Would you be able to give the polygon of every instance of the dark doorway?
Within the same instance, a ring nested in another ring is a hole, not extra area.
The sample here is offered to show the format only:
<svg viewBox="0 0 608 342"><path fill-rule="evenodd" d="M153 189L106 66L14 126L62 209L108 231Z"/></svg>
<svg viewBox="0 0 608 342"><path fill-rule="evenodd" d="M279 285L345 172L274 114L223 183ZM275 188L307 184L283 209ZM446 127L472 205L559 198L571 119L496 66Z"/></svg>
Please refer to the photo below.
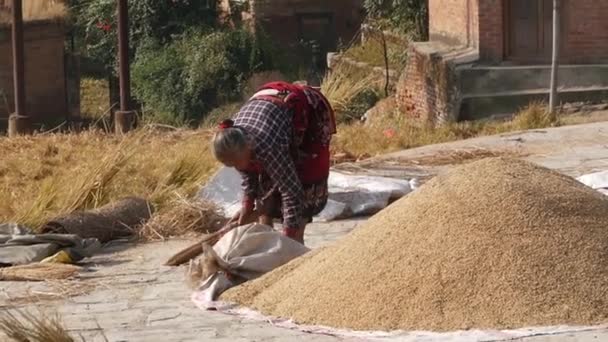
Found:
<svg viewBox="0 0 608 342"><path fill-rule="evenodd" d="M549 62L551 57L552 43L552 0L506 0L505 7L506 58L511 61L517 62L536 63L542 63Z"/></svg>

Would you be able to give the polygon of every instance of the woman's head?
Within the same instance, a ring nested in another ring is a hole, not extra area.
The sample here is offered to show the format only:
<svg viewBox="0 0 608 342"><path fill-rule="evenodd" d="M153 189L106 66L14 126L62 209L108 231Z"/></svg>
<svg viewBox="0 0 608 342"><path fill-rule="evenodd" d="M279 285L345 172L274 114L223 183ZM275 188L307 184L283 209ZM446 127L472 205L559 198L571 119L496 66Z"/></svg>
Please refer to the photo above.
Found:
<svg viewBox="0 0 608 342"><path fill-rule="evenodd" d="M235 167L236 169L243 170L247 168L252 156L252 148L250 140L243 128L235 127L232 120L225 120L220 125L219 131L214 135L212 145L214 155L217 160L229 167Z"/></svg>

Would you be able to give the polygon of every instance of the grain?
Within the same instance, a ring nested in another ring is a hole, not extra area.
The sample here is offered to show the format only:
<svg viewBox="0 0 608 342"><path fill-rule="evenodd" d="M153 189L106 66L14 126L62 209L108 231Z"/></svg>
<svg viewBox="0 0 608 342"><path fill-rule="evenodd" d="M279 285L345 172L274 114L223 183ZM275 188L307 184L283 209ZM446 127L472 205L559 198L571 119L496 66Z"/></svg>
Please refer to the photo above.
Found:
<svg viewBox="0 0 608 342"><path fill-rule="evenodd" d="M504 158L491 158L463 165L435 178L407 197L396 202L332 246L301 262L272 272L259 279L226 292L224 299L252 307L268 315L291 318L300 323L361 330L426 330L441 331L478 328L513 328L562 324L592 324L608 321L608 201L602 195L570 178L523 161Z"/></svg>

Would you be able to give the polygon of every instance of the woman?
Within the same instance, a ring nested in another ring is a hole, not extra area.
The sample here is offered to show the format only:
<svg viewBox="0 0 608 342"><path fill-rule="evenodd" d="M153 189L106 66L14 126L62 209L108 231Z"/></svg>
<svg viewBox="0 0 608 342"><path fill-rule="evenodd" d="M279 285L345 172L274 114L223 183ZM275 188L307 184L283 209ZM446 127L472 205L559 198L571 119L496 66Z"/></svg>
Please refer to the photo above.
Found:
<svg viewBox="0 0 608 342"><path fill-rule="evenodd" d="M244 224L255 208L261 215L260 222L271 226L273 219L283 219L283 234L303 244L305 226L326 206L328 195L327 182L329 174L330 160L329 147L332 135L336 133L335 119L332 108L326 98L318 91L310 87L281 82L274 82L265 85L243 106L233 119L222 122L218 131L213 138L213 149L216 159L228 167L235 167L243 176L243 201L238 217L239 224Z"/></svg>

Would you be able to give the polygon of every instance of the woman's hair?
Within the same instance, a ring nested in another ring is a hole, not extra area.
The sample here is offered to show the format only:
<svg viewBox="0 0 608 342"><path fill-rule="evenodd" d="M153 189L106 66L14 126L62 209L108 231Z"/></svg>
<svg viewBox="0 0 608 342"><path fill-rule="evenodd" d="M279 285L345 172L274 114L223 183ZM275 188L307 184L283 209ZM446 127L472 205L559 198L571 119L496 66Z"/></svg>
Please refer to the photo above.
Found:
<svg viewBox="0 0 608 342"><path fill-rule="evenodd" d="M219 126L219 131L216 132L212 140L213 149L213 153L216 159L220 161L225 161L240 155L248 149L249 140L244 130L234 126L234 122L231 120L224 120Z"/></svg>

